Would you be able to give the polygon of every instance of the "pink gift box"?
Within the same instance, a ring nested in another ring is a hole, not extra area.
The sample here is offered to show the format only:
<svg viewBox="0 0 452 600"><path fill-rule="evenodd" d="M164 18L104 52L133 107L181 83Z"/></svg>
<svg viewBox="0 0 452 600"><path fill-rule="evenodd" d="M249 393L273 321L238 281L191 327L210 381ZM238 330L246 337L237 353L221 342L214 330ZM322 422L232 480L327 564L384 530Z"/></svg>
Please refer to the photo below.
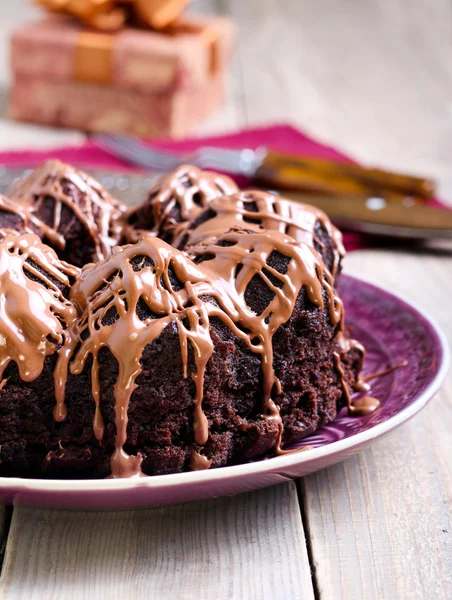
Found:
<svg viewBox="0 0 452 600"><path fill-rule="evenodd" d="M67 18L49 18L36 23L23 26L13 33L11 57L14 81L10 99L10 116L14 119L95 131L120 131L146 136L185 136L191 128L222 103L224 97L225 73L232 52L235 30L230 20L220 17L184 18L164 32L127 28L115 33L106 33L90 30Z"/></svg>

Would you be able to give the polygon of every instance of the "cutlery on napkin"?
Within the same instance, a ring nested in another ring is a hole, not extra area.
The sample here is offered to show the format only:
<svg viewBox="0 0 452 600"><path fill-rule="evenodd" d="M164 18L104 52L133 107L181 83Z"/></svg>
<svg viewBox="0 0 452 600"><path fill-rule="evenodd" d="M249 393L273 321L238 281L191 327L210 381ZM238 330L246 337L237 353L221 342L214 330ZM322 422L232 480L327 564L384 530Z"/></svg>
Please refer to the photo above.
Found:
<svg viewBox="0 0 452 600"><path fill-rule="evenodd" d="M352 163L338 162L320 158L271 152L262 147L255 150L247 148L237 150L211 146L205 146L188 153L175 153L160 149L130 137L112 134L102 134L92 138L93 142L107 152L134 165L158 171L168 171L184 163L192 163L201 168L215 169L238 175L243 175L250 179L252 184L267 188L293 200L313 204L324 210L338 226L350 230L379 235L412 238L452 238L452 212L446 209L434 208L424 205L425 201L433 196L436 187L432 180L380 169L363 167Z"/></svg>
<svg viewBox="0 0 452 600"><path fill-rule="evenodd" d="M379 169L363 167L352 163L336 162L327 159L271 152L262 146L254 150L249 148L232 149L210 146L201 147L193 152L179 153L172 152L153 147L137 139L117 134L100 134L92 137L91 141L113 156L123 159L133 165L157 171L169 171L185 163L192 164L204 169L220 170L237 175L244 175L254 183L267 188L299 190L306 193L334 195L384 195L388 200L405 204L407 196L413 202L421 202L434 194L435 188L434 182L428 179Z"/></svg>

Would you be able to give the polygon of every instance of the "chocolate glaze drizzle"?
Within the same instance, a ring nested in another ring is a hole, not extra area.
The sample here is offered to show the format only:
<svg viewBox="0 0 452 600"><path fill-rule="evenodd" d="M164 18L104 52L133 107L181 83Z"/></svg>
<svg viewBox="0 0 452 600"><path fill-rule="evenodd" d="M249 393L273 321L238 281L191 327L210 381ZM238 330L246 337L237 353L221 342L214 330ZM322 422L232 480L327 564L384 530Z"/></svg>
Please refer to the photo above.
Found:
<svg viewBox="0 0 452 600"><path fill-rule="evenodd" d="M137 237L139 233L130 223L145 208L152 210L153 230L133 245L111 247L120 236L121 210L92 179L56 161L49 161L13 190L14 197L29 209L15 207L10 210L21 217L24 234L19 236L0 230L5 239L0 244L0 292L4 300L0 307L0 381L9 362L17 362L21 378L28 382L40 375L47 355L58 352L55 374L55 420L66 419L65 388L68 371L79 375L92 356L91 383L94 404L93 432L100 443L104 434L99 377L99 351L107 347L118 363L119 373L114 389L116 439L111 464L112 477L141 476L142 456L130 456L124 449L127 438L128 408L140 374L143 351L171 324L177 325L184 377L194 381L193 429L196 448L189 461L192 470L208 469L213 461L202 452L209 438L209 423L202 407L206 367L215 349L210 332L210 319L219 318L261 361L263 380L261 418L276 422L279 432L273 450L282 455L283 423L275 398L282 390L273 367L273 335L291 317L301 289L320 311L327 309L337 349L333 357L350 413L363 414L376 406L373 399L353 405L340 356L356 348L364 359L364 347L344 334L342 303L335 290L334 279L344 252L341 235L322 211L263 192L238 192L230 179L185 165L159 182L152 188L147 204L128 212L129 226ZM59 229L62 205L68 205L85 226L95 244L98 263L85 266L81 272L63 262L30 231L36 228L58 247L64 247L64 239ZM259 315L246 302L246 292L252 279L258 276L271 293L271 300ZM330 273L315 247L318 222L334 243L334 262ZM41 224L34 213L48 196L56 199L52 226ZM162 232L178 239L189 234L187 252L181 252L157 237ZM214 216L194 228L193 224L208 205ZM271 266L274 253L286 259L284 273ZM76 203L68 187L74 186L81 192L81 203ZM138 317L138 306L144 302L150 317ZM189 373L189 348L194 352L194 372ZM177 205L181 219L169 215ZM63 295L70 289L70 301ZM11 208L5 199L5 212Z"/></svg>
<svg viewBox="0 0 452 600"><path fill-rule="evenodd" d="M175 238L173 245L177 247L181 247L184 236L186 247L211 243L225 232L234 227L258 231L264 230L277 231L287 234L296 240L312 247L316 244L321 245L315 234L316 225L319 223L332 240L334 251L334 259L331 271L333 276L336 276L340 261L345 255L341 233L331 222L324 212L313 206L290 201L267 192L247 190L227 196L221 196L210 201L208 209L213 216L201 223L197 227L195 222L187 238L184 232ZM199 221L204 221L201 215Z"/></svg>
<svg viewBox="0 0 452 600"><path fill-rule="evenodd" d="M400 368L402 368L408 365L408 361L404 359L398 364L391 366L386 369L372 373L367 374L361 377L360 380L365 383L375 378L381 377L389 374Z"/></svg>
<svg viewBox="0 0 452 600"><path fill-rule="evenodd" d="M0 194L0 237L3 238L9 233L20 234L27 233L36 234L41 236L46 228L45 224L18 204L11 201Z"/></svg>
<svg viewBox="0 0 452 600"><path fill-rule="evenodd" d="M128 455L124 450L127 434L127 414L136 379L141 371L140 359L146 346L158 338L168 324L174 322L178 326L184 377L188 376L188 343L194 348L195 370L191 375L195 384L193 423L195 441L199 447L190 460L192 469L208 468L212 462L200 452L209 437L208 422L202 408L205 369L214 349L208 321L212 317L220 318L234 334L243 340L251 351L260 355L264 379L262 398L262 418L276 420L280 431L275 448L280 454L283 428L279 410L272 397L273 389L277 392L279 383L274 373L272 338L277 329L290 318L300 290L305 286L309 298L321 311L324 307L323 290L327 295L330 320L340 331L343 321L343 306L334 289L331 275L314 249L279 232L246 232L235 229L221 236L216 244L192 250L197 259L214 257L197 265L184 254L157 238L148 235L136 244L115 248L111 257L97 264L85 267L71 291L71 298L83 315L75 324L73 337L83 340L71 363L71 372L78 375L83 369L89 356L93 356L92 377L92 393L96 407L93 427L100 441L103 434L97 357L101 348L108 347L119 364L119 375L114 389L115 399L116 448L112 460L112 477L139 476L142 457ZM244 297L247 286L256 274L260 275L275 296L262 314L256 315L246 304ZM266 262L274 251L290 259L286 273L280 273ZM143 320L137 318L138 301L144 301L153 316ZM174 287L169 274L171 269L180 285ZM106 324L105 317L113 311L114 323Z"/></svg>
<svg viewBox="0 0 452 600"><path fill-rule="evenodd" d="M339 353L335 353L334 356L335 365L340 377L340 381L346 400L349 413L358 416L366 415L376 410L380 405L380 400L370 396L359 397L352 402L350 390L345 378L345 374L341 362ZM382 377L408 365L408 361L402 360L399 364L391 366L386 369L376 372L364 375L360 375L356 381L352 384L352 389L357 392L367 392L372 388L367 382L375 378ZM360 372L362 368L365 356L365 351L363 346L355 340L345 337L341 331L338 336L342 351L347 352L354 348L360 350L361 360L357 371Z"/></svg>
<svg viewBox="0 0 452 600"><path fill-rule="evenodd" d="M363 416L371 413L375 411L380 405L380 401L374 397L368 396L364 396L353 401L353 414L359 416Z"/></svg>
<svg viewBox="0 0 452 600"><path fill-rule="evenodd" d="M31 234L18 235L7 233L0 244L0 381L10 361L16 362L22 381L33 381L42 373L45 357L58 352L57 366L54 373L56 405L54 415L56 420L63 420L66 414L63 405L68 360L72 343L70 331L77 317L76 308L65 297L79 270L60 261L52 249L42 244L38 236Z"/></svg>
<svg viewBox="0 0 452 600"><path fill-rule="evenodd" d="M215 198L236 192L238 188L234 182L229 177L208 171L203 171L192 165L184 165L158 179L149 192L147 201L143 204L129 210L125 216L125 236L128 242L136 242L145 234L150 234L161 236L170 241L181 234L188 226L209 204ZM179 214L177 221L171 214L175 208Z"/></svg>
<svg viewBox="0 0 452 600"><path fill-rule="evenodd" d="M321 258L313 248L303 243L297 243L288 235L276 231L246 232L236 228L220 236L213 244L190 249L191 254L198 259L209 257L201 265L212 280L216 288L221 291L221 298L225 298L233 305L228 310L228 315L234 323L229 326L236 334L243 338L252 351L260 354L264 380L262 400L262 418L277 420L280 431L275 452L280 453L283 432L282 423L278 408L272 398L273 389L280 387L273 369L273 349L272 338L277 329L289 319L292 314L299 292L305 286L309 299L322 311L324 307L322 289L327 292L329 316L332 324L342 331L343 325L343 306L333 287L333 281ZM245 292L251 280L256 274L260 276L268 287L274 294L274 298L260 315L256 315L246 304ZM268 259L274 251L290 259L286 273L281 273L269 266Z"/></svg>
<svg viewBox="0 0 452 600"><path fill-rule="evenodd" d="M347 383L344 370L341 361L339 353L335 352L333 356L336 369L339 375L340 382L345 397L348 410L350 415L362 416L374 411L379 405L379 401L371 397L366 397L358 399L352 402L350 389Z"/></svg>
<svg viewBox="0 0 452 600"><path fill-rule="evenodd" d="M48 160L40 167L36 169L27 177L16 184L9 193L10 198L26 208L31 218L36 218L36 214L46 199L50 198L54 200L52 223L46 225L39 219L39 229L54 247L58 249L64 249L66 245L64 234L61 230L62 207L66 205L83 225L91 239L95 249L93 259L97 261L106 258L110 253L113 246L118 243L122 231L120 219L124 209L120 203L112 198L96 181L86 174L71 167L57 160Z"/></svg>
<svg viewBox="0 0 452 600"><path fill-rule="evenodd" d="M201 447L208 439L208 423L201 406L203 395L204 369L214 349L209 330L208 305L200 300L200 295L216 293L211 282L188 258L159 239L148 236L135 245L117 247L108 259L96 265L86 267L71 292L71 297L83 314L76 326L75 336L80 336L85 330L89 333L77 352L71 365L71 371L76 374L81 372L89 355L93 355L92 380L92 392L96 405L94 429L99 440L103 437L103 422L99 406L100 396L97 355L102 347L108 347L119 364L119 376L115 388L116 408L116 449L112 459L112 477L126 477L140 474L141 456L128 456L123 449L127 437L128 407L131 396L135 388L135 381L141 370L140 360L145 347L157 339L169 323L175 322L178 327L184 375L188 377L188 342L192 344L194 350L196 370L192 375L196 391L194 402L194 424L195 440ZM145 302L153 317L141 321L137 315L137 305L140 300ZM170 267L183 285L181 290L174 290L169 275ZM115 312L115 322L109 326L102 323L106 315L112 308Z"/></svg>
<svg viewBox="0 0 452 600"><path fill-rule="evenodd" d="M194 451L191 457L190 462L190 467L192 471L199 470L204 470L209 469L212 463L212 459L208 459L205 455L201 454L200 452Z"/></svg>

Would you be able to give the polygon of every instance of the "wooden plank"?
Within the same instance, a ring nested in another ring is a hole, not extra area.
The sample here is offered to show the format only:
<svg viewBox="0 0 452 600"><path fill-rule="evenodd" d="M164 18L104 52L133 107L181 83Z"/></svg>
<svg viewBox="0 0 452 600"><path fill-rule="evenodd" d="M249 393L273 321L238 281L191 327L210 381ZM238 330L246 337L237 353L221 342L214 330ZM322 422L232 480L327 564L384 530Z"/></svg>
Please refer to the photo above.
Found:
<svg viewBox="0 0 452 600"><path fill-rule="evenodd" d="M302 483L307 530L310 540L316 586L322 599L371 599L402 598L446 600L452 597L452 539L451 516L452 494L452 374L450 372L446 383L432 403L411 421L356 457L304 479ZM347 271L368 277L410 297L435 316L452 345L452 314L450 310L450 299L452 295L452 257L446 256L381 252L353 252L347 259Z"/></svg>
<svg viewBox="0 0 452 600"><path fill-rule="evenodd" d="M258 492L204 502L159 509L111 512L55 511L18 507L14 512L0 586L0 595L3 600L20 598L70 600L81 598L98 599L213 599L245 598L260 599L313 598L311 578L295 483L291 482Z"/></svg>

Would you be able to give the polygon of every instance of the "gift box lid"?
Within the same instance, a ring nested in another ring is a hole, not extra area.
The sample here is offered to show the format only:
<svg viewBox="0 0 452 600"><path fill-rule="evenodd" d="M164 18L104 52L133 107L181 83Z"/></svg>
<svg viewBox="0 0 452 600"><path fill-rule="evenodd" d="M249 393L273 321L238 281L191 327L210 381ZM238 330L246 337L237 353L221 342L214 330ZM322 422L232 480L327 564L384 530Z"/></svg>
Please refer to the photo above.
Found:
<svg viewBox="0 0 452 600"><path fill-rule="evenodd" d="M126 28L114 33L107 33L89 29L70 19L63 17L52 17L22 26L13 32L11 43L11 59L14 76L37 78L47 80L70 81L76 80L129 89L149 93L165 93L183 88L200 85L215 73L225 68L231 55L235 36L235 25L225 17L196 16L184 17L163 32L134 28Z"/></svg>

